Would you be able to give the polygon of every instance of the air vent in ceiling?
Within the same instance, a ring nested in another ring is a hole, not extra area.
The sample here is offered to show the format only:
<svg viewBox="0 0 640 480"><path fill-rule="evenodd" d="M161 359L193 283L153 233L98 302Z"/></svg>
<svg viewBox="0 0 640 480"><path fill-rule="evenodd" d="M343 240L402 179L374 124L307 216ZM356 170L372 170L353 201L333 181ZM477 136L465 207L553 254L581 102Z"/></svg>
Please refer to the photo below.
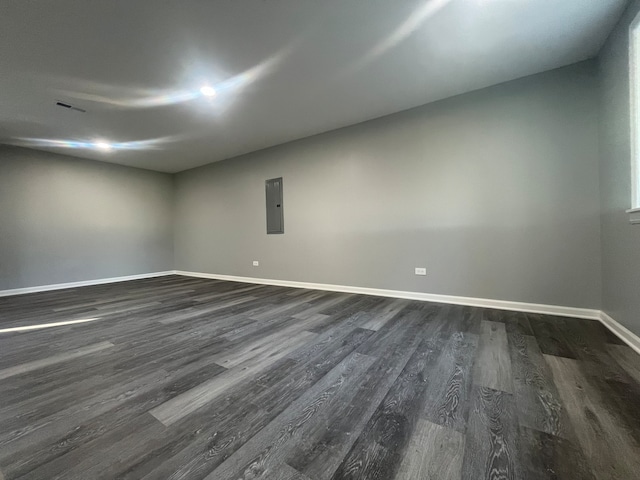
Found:
<svg viewBox="0 0 640 480"><path fill-rule="evenodd" d="M81 112L85 114L86 110L79 108L63 102L58 101L56 104L58 106L75 111Z"/></svg>

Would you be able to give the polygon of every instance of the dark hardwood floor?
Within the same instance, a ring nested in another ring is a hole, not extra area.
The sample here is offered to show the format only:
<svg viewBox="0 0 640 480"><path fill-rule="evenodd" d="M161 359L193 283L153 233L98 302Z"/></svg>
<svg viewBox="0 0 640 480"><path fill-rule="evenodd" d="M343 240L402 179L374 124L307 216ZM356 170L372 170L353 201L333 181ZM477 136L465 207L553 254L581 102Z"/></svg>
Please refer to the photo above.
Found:
<svg viewBox="0 0 640 480"><path fill-rule="evenodd" d="M259 479L282 480L359 479L640 479L640 357L595 320L591 321L395 299L170 276L153 279L0 298L0 329L73 320L94 320L38 330L0 333L0 479Z"/></svg>

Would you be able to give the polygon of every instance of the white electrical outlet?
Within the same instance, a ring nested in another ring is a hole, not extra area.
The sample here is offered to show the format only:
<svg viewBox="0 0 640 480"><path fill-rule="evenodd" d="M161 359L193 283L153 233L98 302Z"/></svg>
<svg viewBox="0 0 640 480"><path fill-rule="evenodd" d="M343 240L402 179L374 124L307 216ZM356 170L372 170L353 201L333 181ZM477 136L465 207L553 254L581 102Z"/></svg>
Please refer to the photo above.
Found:
<svg viewBox="0 0 640 480"><path fill-rule="evenodd" d="M253 266L255 267L259 266L259 261L254 260L253 262Z"/></svg>
<svg viewBox="0 0 640 480"><path fill-rule="evenodd" d="M415 275L427 276L426 275L426 268L416 267L415 270Z"/></svg>

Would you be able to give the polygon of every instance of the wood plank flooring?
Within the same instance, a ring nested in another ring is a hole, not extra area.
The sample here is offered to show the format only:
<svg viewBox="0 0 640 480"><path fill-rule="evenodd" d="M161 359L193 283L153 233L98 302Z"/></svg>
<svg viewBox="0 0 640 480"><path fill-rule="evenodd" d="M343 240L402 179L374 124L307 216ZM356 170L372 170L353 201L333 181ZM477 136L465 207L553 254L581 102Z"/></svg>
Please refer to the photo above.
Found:
<svg viewBox="0 0 640 480"><path fill-rule="evenodd" d="M169 276L158 278L0 298L0 329L95 319L51 328L0 332L0 479L213 479L314 480L361 479L401 480L520 479L640 479L640 357L598 322L397 299Z"/></svg>

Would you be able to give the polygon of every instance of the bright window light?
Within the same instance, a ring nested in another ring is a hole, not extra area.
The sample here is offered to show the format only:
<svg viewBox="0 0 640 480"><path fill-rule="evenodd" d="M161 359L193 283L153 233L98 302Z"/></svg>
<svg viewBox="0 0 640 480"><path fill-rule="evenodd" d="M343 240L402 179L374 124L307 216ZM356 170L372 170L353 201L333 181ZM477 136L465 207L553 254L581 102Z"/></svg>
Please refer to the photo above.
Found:
<svg viewBox="0 0 640 480"><path fill-rule="evenodd" d="M632 178L632 209L640 209L640 13L630 26L630 59L629 63L630 69L631 126Z"/></svg>

